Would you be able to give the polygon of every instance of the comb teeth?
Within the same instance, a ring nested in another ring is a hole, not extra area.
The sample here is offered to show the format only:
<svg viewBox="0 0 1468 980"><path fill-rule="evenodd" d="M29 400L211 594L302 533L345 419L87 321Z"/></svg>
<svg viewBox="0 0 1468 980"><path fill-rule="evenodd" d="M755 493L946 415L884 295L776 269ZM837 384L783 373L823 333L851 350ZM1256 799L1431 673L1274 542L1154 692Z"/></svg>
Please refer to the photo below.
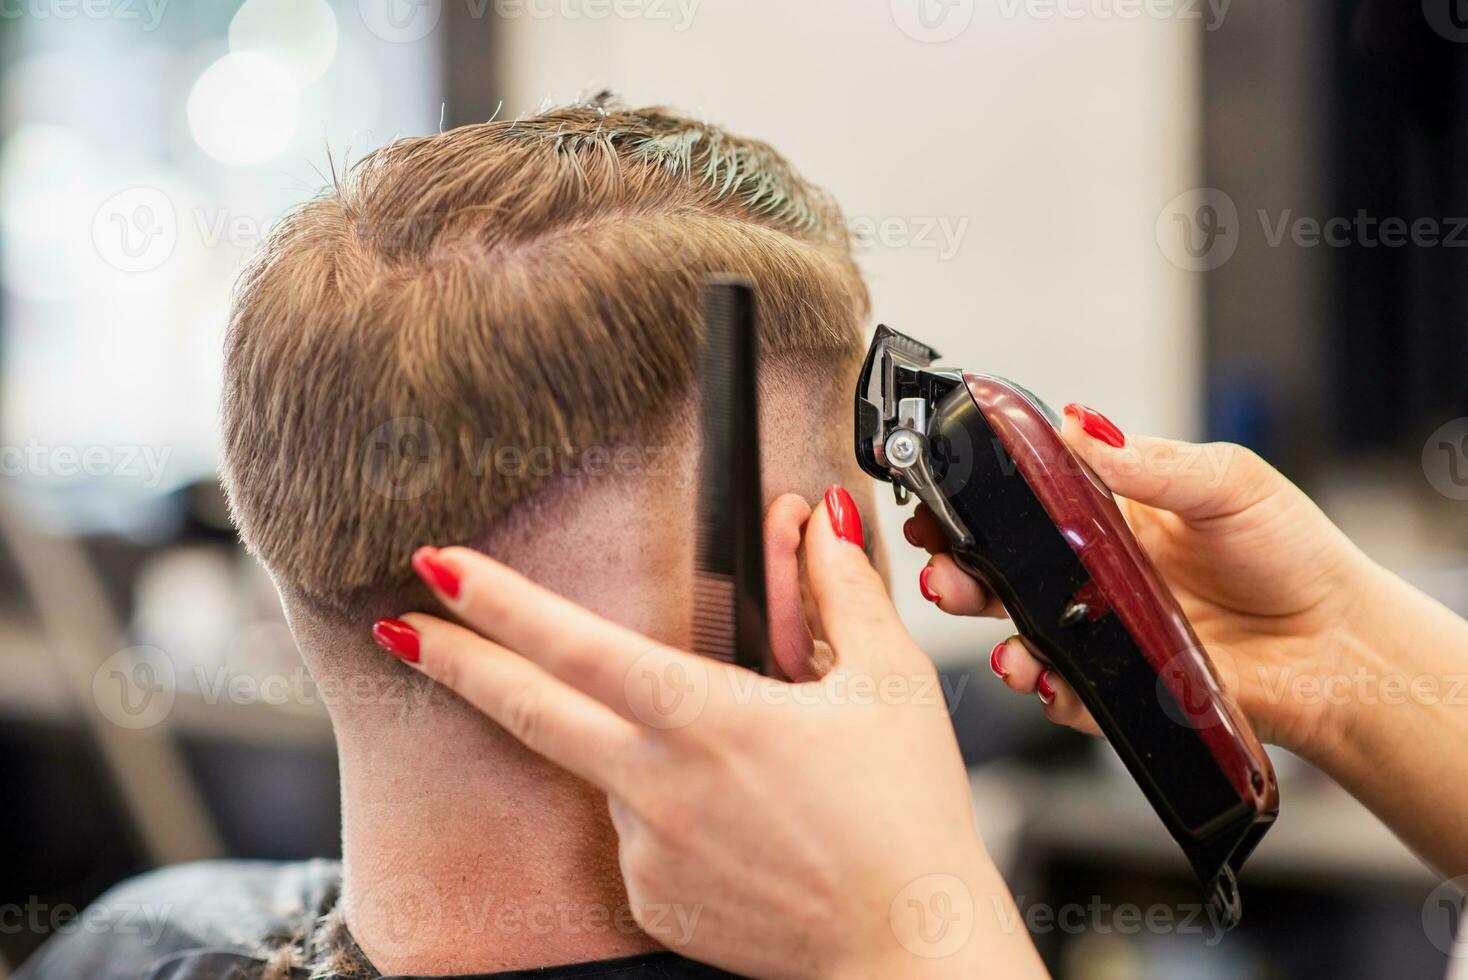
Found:
<svg viewBox="0 0 1468 980"><path fill-rule="evenodd" d="M731 576L702 573L694 578L694 610L692 624L692 644L694 652L728 663L735 662L735 583Z"/></svg>

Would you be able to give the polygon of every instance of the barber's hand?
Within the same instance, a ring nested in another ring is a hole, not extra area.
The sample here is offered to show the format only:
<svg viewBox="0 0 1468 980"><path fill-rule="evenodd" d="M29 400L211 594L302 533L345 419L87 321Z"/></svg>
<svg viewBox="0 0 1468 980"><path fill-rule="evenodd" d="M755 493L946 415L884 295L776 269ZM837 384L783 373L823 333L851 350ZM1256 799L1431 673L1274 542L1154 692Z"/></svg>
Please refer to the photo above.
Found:
<svg viewBox="0 0 1468 980"><path fill-rule="evenodd" d="M1340 677L1345 666L1339 662L1363 597L1372 591L1371 564L1306 495L1253 452L1230 444L1200 445L1122 433L1098 412L1073 404L1067 408L1062 437L1114 492L1131 528L1171 588L1213 660L1223 686L1239 703L1262 739L1310 756L1317 740L1330 737L1327 700L1283 696L1281 684ZM910 541L934 553L922 589L946 611L962 615L1005 615L993 597L954 563L934 517L921 508L905 529ZM1050 719L1095 734L1097 727L1067 682L1036 659L1017 636L994 650L990 664L1014 692L1038 694Z"/></svg>
<svg viewBox="0 0 1468 980"><path fill-rule="evenodd" d="M477 552L461 548L422 551L414 563L461 625L416 612L375 628L379 641L467 699L529 747L607 792L631 907L648 934L688 956L756 977L954 977L1043 975L1043 970L1007 890L976 835L968 784L934 668L907 633L861 546L860 518L846 492L835 487L805 525L806 562L821 626L838 662L820 681L789 684L673 649L593 615Z"/></svg>

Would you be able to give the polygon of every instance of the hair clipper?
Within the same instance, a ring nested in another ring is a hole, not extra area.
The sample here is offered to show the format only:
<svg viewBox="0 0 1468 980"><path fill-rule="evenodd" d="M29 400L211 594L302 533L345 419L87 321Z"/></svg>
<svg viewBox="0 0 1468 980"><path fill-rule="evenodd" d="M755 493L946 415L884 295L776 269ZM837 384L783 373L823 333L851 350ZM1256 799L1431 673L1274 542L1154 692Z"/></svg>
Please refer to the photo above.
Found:
<svg viewBox="0 0 1468 980"><path fill-rule="evenodd" d="M884 326L878 329L859 379L856 400L856 451L861 467L873 477L893 483L900 505L916 496L942 524L956 561L998 595L1027 644L1070 683L1193 866L1224 921L1231 927L1241 915L1236 874L1278 813L1278 791L1272 765L1245 718L1223 694L1202 647L1171 592L1132 535L1109 491L1060 438L1058 416L1027 390L1003 378L929 367L939 354L925 345Z"/></svg>

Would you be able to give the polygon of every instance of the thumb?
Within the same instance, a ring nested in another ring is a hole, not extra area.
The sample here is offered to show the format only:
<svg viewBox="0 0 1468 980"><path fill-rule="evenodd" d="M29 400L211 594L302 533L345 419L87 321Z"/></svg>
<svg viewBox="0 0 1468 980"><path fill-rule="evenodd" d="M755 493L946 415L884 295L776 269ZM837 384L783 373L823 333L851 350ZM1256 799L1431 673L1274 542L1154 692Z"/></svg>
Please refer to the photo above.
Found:
<svg viewBox="0 0 1468 980"><path fill-rule="evenodd" d="M1265 499L1287 485L1286 479L1250 449L1229 443L1199 444L1124 433L1096 410L1074 403L1067 406L1061 436L1115 494L1195 521L1234 515Z"/></svg>
<svg viewBox="0 0 1468 980"><path fill-rule="evenodd" d="M805 541L808 577L825 639L836 652L840 666L871 669L909 655L917 649L899 618L885 584L865 553L862 519L850 494L841 485L830 486L808 523Z"/></svg>

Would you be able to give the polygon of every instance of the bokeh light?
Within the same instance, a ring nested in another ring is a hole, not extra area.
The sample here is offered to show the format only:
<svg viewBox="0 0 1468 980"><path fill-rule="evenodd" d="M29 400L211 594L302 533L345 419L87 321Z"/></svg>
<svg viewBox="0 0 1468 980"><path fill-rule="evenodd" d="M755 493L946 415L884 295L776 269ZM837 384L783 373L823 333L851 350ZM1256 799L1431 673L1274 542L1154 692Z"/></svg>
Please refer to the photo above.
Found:
<svg viewBox="0 0 1468 980"><path fill-rule="evenodd" d="M247 0L236 13L230 24L228 38L231 52L242 54L259 54L267 56L289 72L298 86L305 86L322 76L330 65L337 50L338 27L335 15L325 0Z"/></svg>
<svg viewBox="0 0 1468 980"><path fill-rule="evenodd" d="M197 144L212 158L236 166L253 166L273 159L287 148L297 128L299 115L299 86L294 76L270 55L241 51L223 56L203 71L190 93L187 105L188 125Z"/></svg>

